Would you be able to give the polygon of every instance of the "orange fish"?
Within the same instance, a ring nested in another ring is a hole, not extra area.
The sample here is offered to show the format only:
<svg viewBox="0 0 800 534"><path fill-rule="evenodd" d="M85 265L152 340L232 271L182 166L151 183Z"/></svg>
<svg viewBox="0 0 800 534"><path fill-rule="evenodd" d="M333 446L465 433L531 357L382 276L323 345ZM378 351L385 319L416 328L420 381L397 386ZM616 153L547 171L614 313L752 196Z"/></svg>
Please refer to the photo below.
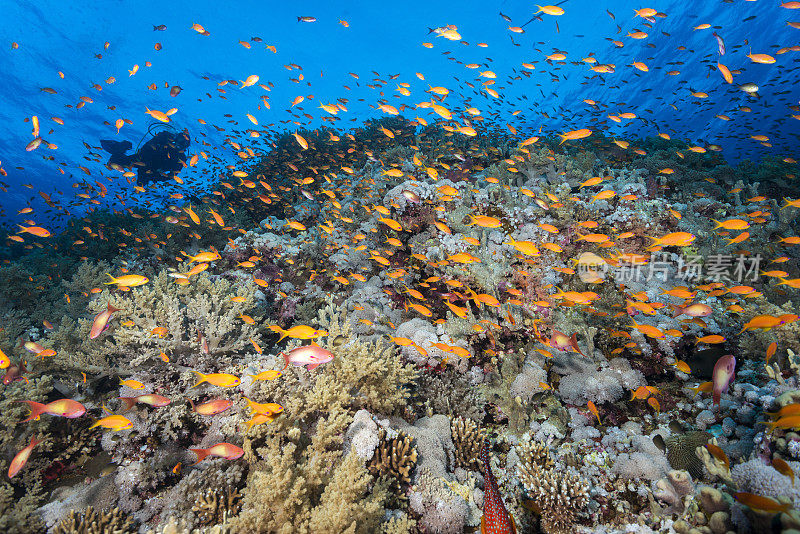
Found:
<svg viewBox="0 0 800 534"><path fill-rule="evenodd" d="M592 401L588 401L587 406L589 410L592 414L596 416L598 423L602 425L601 421L600 420L599 412L596 406Z"/></svg>
<svg viewBox="0 0 800 534"><path fill-rule="evenodd" d="M29 405L31 411L28 417L20 422L25 422L38 419L43 414L48 414L68 418L77 418L81 416L85 413L86 409L82 404L71 399L62 399L43 404L38 402L26 400L20 401Z"/></svg>
<svg viewBox="0 0 800 534"><path fill-rule="evenodd" d="M739 492L734 494L734 498L739 502L748 507L757 510L768 513L784 513L789 511L793 506L789 503L783 503L779 502L774 499L745 492Z"/></svg>
<svg viewBox="0 0 800 534"><path fill-rule="evenodd" d="M239 385L241 381L239 378L231 374L223 373L216 373L204 374L195 370L190 370L197 375L198 381L192 388L196 387L205 382L221 387L234 387Z"/></svg>
<svg viewBox="0 0 800 534"><path fill-rule="evenodd" d="M792 468L788 464L787 462L780 458L772 458L772 466L780 473L785 476L790 477L793 487L795 482L795 474Z"/></svg>
<svg viewBox="0 0 800 534"><path fill-rule="evenodd" d="M563 144L565 141L582 139L588 137L592 134L592 131L588 129L578 129L580 130L575 130L558 135L561 137L561 142L558 144Z"/></svg>
<svg viewBox="0 0 800 534"><path fill-rule="evenodd" d="M708 451L718 460L724 464L726 468L730 469L730 461L727 455L719 446L712 443L707 443L705 446Z"/></svg>
<svg viewBox="0 0 800 534"><path fill-rule="evenodd" d="M19 233L29 233L38 237L47 237L51 236L51 232L45 228L34 226L25 227L21 225L17 225L22 229Z"/></svg>
<svg viewBox="0 0 800 534"><path fill-rule="evenodd" d="M120 310L109 303L108 302L106 310L98 314L93 321L89 335L89 339L96 339L106 328L114 313L115 312Z"/></svg>
<svg viewBox="0 0 800 534"><path fill-rule="evenodd" d="M206 449L188 449L197 455L197 460L194 464L198 463L209 456L224 458L230 460L234 460L239 458L244 455L244 450L238 446L224 442L223 442Z"/></svg>
<svg viewBox="0 0 800 534"><path fill-rule="evenodd" d="M30 456L34 447L42 442L33 437L30 444L18 452L12 460L9 467L8 474L9 478L13 478L24 467Z"/></svg>

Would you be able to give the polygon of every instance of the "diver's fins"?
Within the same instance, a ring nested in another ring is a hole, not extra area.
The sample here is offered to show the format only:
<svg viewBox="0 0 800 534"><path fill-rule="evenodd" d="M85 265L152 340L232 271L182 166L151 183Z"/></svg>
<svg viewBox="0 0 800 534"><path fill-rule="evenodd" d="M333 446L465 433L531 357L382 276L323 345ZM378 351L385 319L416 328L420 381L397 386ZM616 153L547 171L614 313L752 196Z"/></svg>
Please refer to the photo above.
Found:
<svg viewBox="0 0 800 534"><path fill-rule="evenodd" d="M121 155L125 153L132 148L132 143L128 141L100 140L100 143L103 149L113 155Z"/></svg>

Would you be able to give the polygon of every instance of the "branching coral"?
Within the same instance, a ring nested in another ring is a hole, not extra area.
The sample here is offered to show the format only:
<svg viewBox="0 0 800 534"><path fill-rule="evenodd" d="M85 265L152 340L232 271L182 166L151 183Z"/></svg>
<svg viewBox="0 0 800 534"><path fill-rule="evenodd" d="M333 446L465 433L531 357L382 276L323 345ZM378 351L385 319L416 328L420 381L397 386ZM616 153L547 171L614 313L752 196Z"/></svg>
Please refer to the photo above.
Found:
<svg viewBox="0 0 800 534"><path fill-rule="evenodd" d="M319 344L335 353L334 360L311 372L301 368L288 369L280 380L259 382L253 390L253 396L280 400L285 409L283 415L270 425L254 427L245 443L246 457L252 466L245 490L242 511L231 523L235 530L245 532L367 532L378 524L387 492L384 486L377 484L370 495L367 491L372 479L357 454L342 455L343 434L359 408L385 414L396 412L404 406L409 394L408 387L417 375L413 368L402 363L393 348L360 341L353 334L344 312L329 304L319 314L317 325L330 333ZM351 509L349 517L331 511L338 497L342 510Z"/></svg>
<svg viewBox="0 0 800 534"><path fill-rule="evenodd" d="M378 432L379 442L372 458L367 464L368 471L375 477L386 477L390 482L390 489L401 501L405 497L402 488L411 484L411 472L417 465L417 451L412 438L403 432L398 432L396 436L387 439L386 429L381 428Z"/></svg>
<svg viewBox="0 0 800 534"><path fill-rule="evenodd" d="M238 489L243 476L243 466L221 460L214 460L205 466L199 465L188 473L165 495L160 504L165 505L162 512L156 503L148 504L153 513L160 512L163 517L178 517L190 527L208 526L222 522L224 512L227 517L235 515L241 504L241 496Z"/></svg>
<svg viewBox="0 0 800 534"><path fill-rule="evenodd" d="M129 515L123 513L117 507L107 511L96 511L90 506L82 513L73 510L52 530L52 534L133 534L137 532L132 519Z"/></svg>
<svg viewBox="0 0 800 534"><path fill-rule="evenodd" d="M201 361L206 345L208 354L215 362L228 363L234 354L251 346L251 339L260 341L260 328L254 324L248 324L238 317L244 314L253 314L255 284L235 284L221 277L212 277L206 273L199 274L186 286L177 285L164 269L147 284L127 292L105 290L89 304L89 315L76 321L65 317L51 336L50 344L59 351L59 367L96 372L110 372L112 365L116 372L125 372L161 359L162 352L178 363L195 366ZM93 341L87 337L95 315L106 309L108 303L119 309L109 330ZM197 340L201 334L205 340L205 347ZM241 302L230 300L236 296L244 298ZM156 328L165 328L161 334Z"/></svg>
<svg viewBox="0 0 800 534"><path fill-rule="evenodd" d="M530 439L522 441L516 448L516 452L523 465L534 466L538 466L539 468L549 470L555 468L555 463L550 454L549 447L544 443Z"/></svg>
<svg viewBox="0 0 800 534"><path fill-rule="evenodd" d="M588 482L578 475L567 471L555 468L548 454L543 454L540 447L523 447L517 452L521 462L517 466L517 475L523 486L525 494L540 517L542 530L548 534L565 534L573 531L577 515L585 508L589 501L588 490Z"/></svg>
<svg viewBox="0 0 800 534"><path fill-rule="evenodd" d="M312 510L309 525L310 532L328 533L371 534L377 530L384 515L383 503L387 493L386 488L379 485L370 489L372 478L364 468L356 454L348 454L337 468L321 496L319 505Z"/></svg>
<svg viewBox="0 0 800 534"><path fill-rule="evenodd" d="M473 420L458 416L451 419L451 431L454 447L454 462L455 467L460 467L471 470L478 470L480 467L480 451L485 438L486 433L485 429L480 428Z"/></svg>
<svg viewBox="0 0 800 534"><path fill-rule="evenodd" d="M271 432L269 427L276 431L298 421L305 425L313 425L321 414L347 413L349 417L361 408L374 413L391 414L399 412L406 404L410 394L410 388L418 374L411 365L404 364L393 347L375 343L365 343L353 335L351 324L347 321L345 310L338 310L330 303L320 311L317 324L330 333L319 341L320 346L333 352L335 356L332 361L311 372L301 368L288 369L279 380L258 382L253 391L254 398L279 399L285 408L283 417L270 426L255 427L252 434L257 437ZM286 350L290 350L297 343L291 343Z"/></svg>
<svg viewBox="0 0 800 534"><path fill-rule="evenodd" d="M271 438L261 453L264 460L250 473L240 515L231 520L231 526L238 533L274 532L279 534L321 532L339 532L370 533L375 531L384 513L383 502L387 494L386 488L378 486L368 491L372 479L357 454L350 453L341 461L341 451L330 450L331 444L336 441L336 435L330 433L331 428L318 429L309 446L303 447L294 442L282 444L279 436Z"/></svg>
<svg viewBox="0 0 800 534"><path fill-rule="evenodd" d="M453 415L457 414L470 419L479 420L483 418L486 401L481 390L477 385L483 377L483 373L462 373L451 366L438 373L424 373L419 378L419 385L416 396L424 403L430 412Z"/></svg>
<svg viewBox="0 0 800 534"><path fill-rule="evenodd" d="M192 510L196 515L200 524L204 526L210 526L225 522L230 517L239 513L241 496L237 489L227 487L223 490L217 490L209 489L195 501Z"/></svg>
<svg viewBox="0 0 800 534"><path fill-rule="evenodd" d="M39 483L27 486L25 492L21 497L15 496L14 488L7 482L0 482L0 532L11 534L37 534L43 531L45 527L37 512L37 507L44 496L44 491Z"/></svg>

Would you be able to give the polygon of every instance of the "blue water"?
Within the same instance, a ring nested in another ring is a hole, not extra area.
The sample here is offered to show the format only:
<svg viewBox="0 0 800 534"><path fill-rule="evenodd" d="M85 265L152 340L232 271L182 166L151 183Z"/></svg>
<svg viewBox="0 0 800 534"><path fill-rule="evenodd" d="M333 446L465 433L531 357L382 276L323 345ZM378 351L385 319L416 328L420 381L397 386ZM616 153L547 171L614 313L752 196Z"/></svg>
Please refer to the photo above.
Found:
<svg viewBox="0 0 800 534"><path fill-rule="evenodd" d="M631 140L665 132L693 143L720 145L728 161L797 155L800 124L788 106L798 104L797 51L776 55L776 50L798 43L800 32L785 23L800 18L798 11L781 8L779 2L655 1L645 4L667 14L649 29L643 19L634 16L632 3L570 0L561 5L567 12L559 17L544 15L526 26L523 35L507 30L529 20L535 8L530 2L346 2L243 3L222 8L218 2L107 2L5 1L0 4L0 18L6 22L0 49L0 124L0 157L8 190L0 201L4 222L32 219L38 224L60 225L67 213L48 210L40 191L75 215L100 207L141 206L174 192L203 193L226 165L239 163L227 139L259 147L245 132L249 127L272 132L318 127L328 114L317 106L346 97L348 111L339 113L333 127L344 131L383 113L375 108L383 97L394 107L411 106L402 115L436 120L432 111L413 107L429 99L428 84L447 87L452 92L443 104L456 111L468 103L482 110L485 125L517 127L521 139L539 131L553 133L587 127L596 132ZM108 155L99 148L99 138L130 140L136 147L153 121L144 111L177 108L171 124L189 129L193 142L188 155L204 150L212 158L180 173L185 183L142 195L116 173L103 167ZM102 183L110 192L94 202L75 197L74 182ZM58 147L24 151L32 138L30 116L40 118L42 139ZM495 72L499 100L478 91L484 79L477 74L487 68ZM428 33L428 28L454 24L464 40L455 43ZM590 55L617 66L612 74L594 74L581 59ZM243 80L254 73L271 91L258 87L217 86L222 80ZM751 47L754 52L772 54L778 61L772 65L753 64L746 56ZM741 72L729 86L715 67L717 60ZM736 86L749 81L760 85L759 98L749 97ZM543 58L557 50L567 54L566 64L548 64ZM634 112L640 118L613 123L607 114ZM720 58L713 30L724 39L728 52ZM411 84L409 97L401 97L395 88L400 81ZM748 137L757 133L769 136L771 149ZM530 77L521 76L521 62L536 63ZM179 96L171 97L165 83L183 87ZM638 29L650 34L638 41L626 35ZM119 118L132 120L117 133L113 123ZM647 74L629 65L636 60L648 64ZM201 23L210 34L204 37L190 27ZM297 22L297 16L316 16L316 23ZM22 217L16 212L29 204L35 211ZM290 109L291 101L300 94L307 100ZM692 97L691 90L709 93L705 100ZM246 112L258 118L258 128L247 121ZM93 100L77 110L80 96ZM716 114L730 114L730 123L715 118ZM750 114L736 110L741 104L752 107ZM480 69L466 69L464 63L480 63ZM269 97L270 110L263 106L261 96ZM44 86L57 90L57 95L41 91ZM597 108L584 104L584 99L597 101ZM167 26L166 31L152 31L159 23ZM497 12L506 14L514 21L508 24ZM692 30L705 22L714 28ZM62 118L63 127L50 119ZM624 42L619 49L611 40Z"/></svg>

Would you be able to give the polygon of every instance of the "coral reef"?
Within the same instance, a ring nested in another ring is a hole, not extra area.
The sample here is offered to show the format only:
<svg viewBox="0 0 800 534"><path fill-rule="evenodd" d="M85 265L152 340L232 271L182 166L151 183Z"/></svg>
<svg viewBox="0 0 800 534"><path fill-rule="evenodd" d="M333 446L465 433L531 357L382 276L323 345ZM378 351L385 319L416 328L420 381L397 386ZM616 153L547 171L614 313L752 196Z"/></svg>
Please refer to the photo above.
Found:
<svg viewBox="0 0 800 534"><path fill-rule="evenodd" d="M524 141L510 122L504 130L484 122L477 107L461 110L445 87L428 86L432 101L417 108L459 118L460 124L404 118L383 100L379 107L391 116L369 120L347 132L334 129L349 101L322 105L332 122L322 128L287 131L244 130L249 142L225 134L239 159L209 176L209 192L173 193L167 202L112 209L100 204L84 216L66 218L57 236L11 235L0 251L0 362L5 370L0 403L2 470L21 469L0 483L0 531L21 534L45 532L251 533L456 534L480 529L486 488L479 451L488 440L501 498L522 532L674 532L687 534L800 530L800 490L793 478L800 473L800 340L796 163L776 157L729 166L710 141L701 146L665 134L636 140L594 130L584 142L542 131ZM74 184L87 199L106 197L99 182ZM202 151L187 168L217 160ZM24 421L36 403L46 405L40 416ZM65 408L64 399L81 404L80 415ZM405 95L410 84L397 78L397 91ZM587 98L589 108L614 111ZM720 366L734 356L733 374Z"/></svg>
<svg viewBox="0 0 800 534"><path fill-rule="evenodd" d="M451 418L451 434L454 446L454 466L472 470L479 470L481 466L480 463L480 450L485 439L486 431L478 427L476 423L470 419L467 419L461 416Z"/></svg>
<svg viewBox="0 0 800 534"><path fill-rule="evenodd" d="M121 512L117 507L107 511L96 511L90 506L82 513L73 511L51 530L53 534L134 534L137 530L131 517Z"/></svg>
<svg viewBox="0 0 800 534"><path fill-rule="evenodd" d="M386 430L382 428L378 432L378 444L372 457L367 464L368 471L376 478L385 477L390 481L390 489L401 498L406 497L401 487L411 485L411 472L416 466L418 454L411 437L401 432L388 440Z"/></svg>
<svg viewBox="0 0 800 534"><path fill-rule="evenodd" d="M225 523L229 517L236 515L240 509L240 495L237 489L232 489L228 487L223 491L210 489L196 500L191 509L197 517L200 525L205 526L215 525L221 523Z"/></svg>
<svg viewBox="0 0 800 534"><path fill-rule="evenodd" d="M580 475L556 468L545 448L537 444L529 444L519 449L518 454L521 461L517 466L517 475L523 488L525 496L539 517L542 530L548 534L562 534L573 531L576 519L589 502L589 485Z"/></svg>
<svg viewBox="0 0 800 534"><path fill-rule="evenodd" d="M667 456L670 466L677 470L686 470L696 479L702 478L704 465L701 459L696 455L695 450L700 447L706 444L712 437L710 433L702 431L695 431L682 434L675 434L666 440Z"/></svg>

